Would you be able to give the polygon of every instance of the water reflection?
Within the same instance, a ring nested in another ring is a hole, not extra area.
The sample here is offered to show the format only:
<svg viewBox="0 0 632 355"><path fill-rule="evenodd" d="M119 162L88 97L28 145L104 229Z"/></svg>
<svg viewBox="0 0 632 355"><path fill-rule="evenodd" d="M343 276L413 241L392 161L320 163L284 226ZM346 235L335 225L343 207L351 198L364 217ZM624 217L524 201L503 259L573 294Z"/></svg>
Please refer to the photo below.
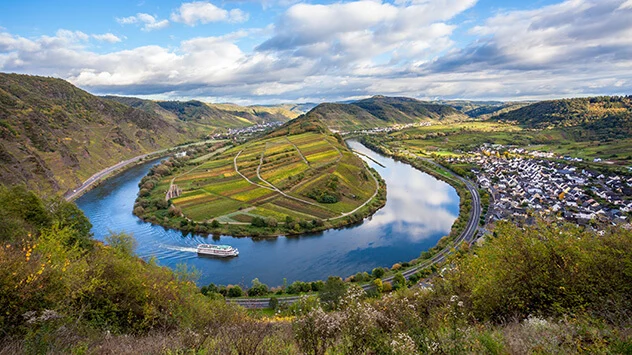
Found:
<svg viewBox="0 0 632 355"><path fill-rule="evenodd" d="M80 198L77 203L94 224L93 231L96 238L102 239L111 232L131 232L138 241L137 254L144 258L155 256L160 264L173 267L182 262L195 267L201 272L200 285L212 282L221 284L238 283L249 285L251 280L257 277L263 282L273 285L280 285L285 277L290 282L297 280L307 281L325 278L330 275L348 276L358 271L368 271L377 266L389 266L396 262L408 260L418 256L420 252L434 246L439 238L448 233L458 213L459 200L455 190L448 185L407 165L376 154L358 143L351 141L349 145L380 162L384 168L367 159L368 163L380 173L387 183L387 204L371 218L358 225L314 234L266 239L237 238L222 236L207 237L182 233L142 222L131 214L139 180L146 174L151 164L136 167L105 183ZM218 242L229 244L240 249L240 257L224 260L201 258L194 251L198 243Z"/></svg>

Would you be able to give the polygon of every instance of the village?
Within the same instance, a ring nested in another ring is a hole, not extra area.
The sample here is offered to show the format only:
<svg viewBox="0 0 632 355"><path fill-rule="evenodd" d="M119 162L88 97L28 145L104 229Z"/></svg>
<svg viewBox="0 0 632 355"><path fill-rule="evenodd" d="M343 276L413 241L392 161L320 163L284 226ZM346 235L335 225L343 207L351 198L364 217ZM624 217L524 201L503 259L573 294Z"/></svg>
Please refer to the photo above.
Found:
<svg viewBox="0 0 632 355"><path fill-rule="evenodd" d="M536 215L569 220L580 225L629 224L629 217L632 211L632 177L611 173L607 174L573 166L570 161L579 161L573 158L565 157L556 161L551 153L525 151L521 149L507 149L501 154L498 146L485 145L470 155L457 158L447 159L450 164L468 163L479 167L472 170L480 187L489 191L492 196L486 222L506 219L528 224L534 223Z"/></svg>
<svg viewBox="0 0 632 355"><path fill-rule="evenodd" d="M224 132L220 133L216 133L210 136L211 139L227 139L240 138L241 141L251 136L256 133L262 132L268 130L281 126L284 123L281 121L274 121L270 122L267 122L245 127L241 128L231 128Z"/></svg>

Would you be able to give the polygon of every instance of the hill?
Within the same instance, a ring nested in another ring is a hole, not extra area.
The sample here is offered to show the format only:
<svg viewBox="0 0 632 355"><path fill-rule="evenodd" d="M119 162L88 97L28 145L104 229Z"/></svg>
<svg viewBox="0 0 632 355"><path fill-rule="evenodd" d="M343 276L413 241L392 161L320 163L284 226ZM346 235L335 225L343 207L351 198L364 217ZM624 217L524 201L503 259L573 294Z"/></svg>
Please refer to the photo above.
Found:
<svg viewBox="0 0 632 355"><path fill-rule="evenodd" d="M383 205L384 199L377 179L364 163L347 148L341 138L331 133L321 122L304 116L285 124L264 137L233 147L211 147L211 151L196 151L189 156L170 160L152 169L147 177L143 179L134 212L145 220L178 229L236 235L275 235L320 230L355 222ZM165 203L166 191L171 191L169 202Z"/></svg>
<svg viewBox="0 0 632 355"><path fill-rule="evenodd" d="M116 101L133 107L141 109L147 112L157 114L170 119L177 119L181 121L193 124L199 124L219 128L238 128L263 123L278 121L284 122L297 116L302 112L293 111L293 105L263 106L242 106L231 104L210 104L195 100L187 101L154 101L130 97L104 96L105 99Z"/></svg>
<svg viewBox="0 0 632 355"><path fill-rule="evenodd" d="M615 97L608 97L577 98L546 101L535 103L510 112L499 115L494 119L518 124L530 128L542 129L547 128L564 128L579 140L591 140L628 138L632 133L632 96Z"/></svg>
<svg viewBox="0 0 632 355"><path fill-rule="evenodd" d="M455 121L469 118L451 106L418 100L410 98L375 96L374 97L346 104L338 103L330 103L320 104L306 114L319 120L331 129L339 131L348 131L392 126L399 124L407 124L432 121Z"/></svg>
<svg viewBox="0 0 632 355"><path fill-rule="evenodd" d="M199 132L186 127L183 123L112 101L99 98L60 79L23 75L0 73L0 180L6 184L25 183L31 188L47 194L57 192L63 192L79 184L94 173L127 158L179 144L196 137Z"/></svg>
<svg viewBox="0 0 632 355"><path fill-rule="evenodd" d="M463 113L472 118L485 119L507 112L521 108L529 104L528 102L511 102L489 101L451 100L438 100L437 103L451 106Z"/></svg>

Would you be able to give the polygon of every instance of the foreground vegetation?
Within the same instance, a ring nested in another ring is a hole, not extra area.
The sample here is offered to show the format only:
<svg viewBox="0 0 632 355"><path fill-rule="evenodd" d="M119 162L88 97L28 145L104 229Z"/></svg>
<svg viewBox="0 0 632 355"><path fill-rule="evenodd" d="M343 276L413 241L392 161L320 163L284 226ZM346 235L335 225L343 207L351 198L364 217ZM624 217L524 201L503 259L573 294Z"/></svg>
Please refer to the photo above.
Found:
<svg viewBox="0 0 632 355"><path fill-rule="evenodd" d="M369 168L344 145L340 137L332 134L317 121L300 119L284 126L263 137L238 146L208 146L206 150L192 150L188 156L166 161L152 169L142 181L134 213L145 220L172 228L201 233L215 233L254 236L272 236L316 231L358 222L385 204L385 185L377 173ZM182 193L165 200L167 191L177 187Z"/></svg>
<svg viewBox="0 0 632 355"><path fill-rule="evenodd" d="M292 306L278 305L276 312L248 312L217 297L204 296L191 280L192 274L183 267L173 271L133 256L133 239L123 235L110 236L106 245L93 241L89 235L90 223L74 204L55 199L43 201L23 188L0 188L0 292L0 353L126 353L317 354L400 354L433 353L447 354L478 353L482 354L577 353L628 354L632 348L632 232L624 229L608 229L598 233L565 224L555 225L543 224L522 228L501 222L481 247L462 248L450 258L426 287L417 288L405 283L391 293L376 281L376 291L368 295L358 288L333 277L322 283L319 297L306 297Z"/></svg>

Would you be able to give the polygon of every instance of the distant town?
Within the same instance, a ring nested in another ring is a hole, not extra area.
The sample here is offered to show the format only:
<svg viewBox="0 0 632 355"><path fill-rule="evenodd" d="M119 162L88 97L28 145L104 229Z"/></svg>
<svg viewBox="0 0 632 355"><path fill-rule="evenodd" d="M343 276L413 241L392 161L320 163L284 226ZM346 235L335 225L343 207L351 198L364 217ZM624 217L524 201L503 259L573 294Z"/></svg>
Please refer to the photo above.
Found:
<svg viewBox="0 0 632 355"><path fill-rule="evenodd" d="M400 124L396 124L391 126L385 127L377 127L369 129L349 131L340 131L333 129L329 129L335 133L339 133L343 136L354 134L369 134L388 133L405 129L409 128L418 127L430 126L434 123L430 122L415 122L417 123Z"/></svg>
<svg viewBox="0 0 632 355"><path fill-rule="evenodd" d="M537 214L544 216L555 216L559 219L565 219L581 225L594 225L598 223L629 224L629 217L632 210L632 177L577 168L570 161L582 161L578 158L562 157L562 162L546 158L557 158L552 153L528 151L520 148L506 149L498 145L484 145L472 154L457 158L450 158L446 161L452 164L465 163L476 165L479 169L473 169L478 184L492 195L487 222L505 219L526 223L533 222Z"/></svg>
<svg viewBox="0 0 632 355"><path fill-rule="evenodd" d="M249 137L254 134L273 129L282 125L284 123L280 121L275 121L263 123L241 128L232 128L225 132L220 133L216 133L210 136L210 138L215 139L231 139L239 137L239 139Z"/></svg>

